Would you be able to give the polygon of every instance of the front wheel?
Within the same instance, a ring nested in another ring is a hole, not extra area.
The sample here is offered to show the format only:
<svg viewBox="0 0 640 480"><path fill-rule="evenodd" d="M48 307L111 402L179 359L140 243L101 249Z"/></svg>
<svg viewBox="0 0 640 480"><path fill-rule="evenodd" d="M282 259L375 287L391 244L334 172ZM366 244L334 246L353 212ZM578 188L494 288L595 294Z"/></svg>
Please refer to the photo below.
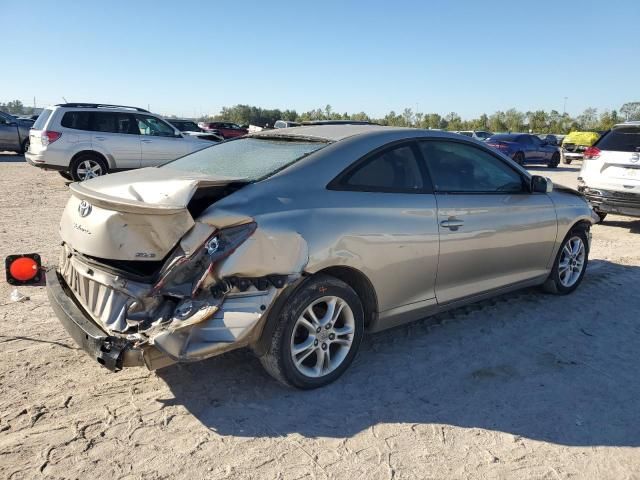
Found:
<svg viewBox="0 0 640 480"><path fill-rule="evenodd" d="M260 359L267 372L283 384L302 389L311 389L320 387L330 383L340 377L352 362L358 350L364 332L364 317L362 303L353 289L348 285L340 280L330 276L320 274L310 278L297 289L278 312L273 312L278 322L267 351Z"/></svg>
<svg viewBox="0 0 640 480"><path fill-rule="evenodd" d="M563 162L563 163L568 165L572 163L572 158L565 156L564 155Z"/></svg>
<svg viewBox="0 0 640 480"><path fill-rule="evenodd" d="M588 233L585 227L578 226L571 230L564 240L559 250L552 270L547 280L544 285L544 289L549 293L562 294L567 294L573 292L581 282L585 274L588 262Z"/></svg>

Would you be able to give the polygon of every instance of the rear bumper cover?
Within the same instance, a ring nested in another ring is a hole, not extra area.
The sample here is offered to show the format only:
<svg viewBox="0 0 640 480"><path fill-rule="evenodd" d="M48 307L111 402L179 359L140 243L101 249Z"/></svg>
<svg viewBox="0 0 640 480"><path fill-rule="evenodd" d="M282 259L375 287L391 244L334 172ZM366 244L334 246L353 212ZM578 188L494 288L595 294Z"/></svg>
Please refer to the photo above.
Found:
<svg viewBox="0 0 640 480"><path fill-rule="evenodd" d="M150 369L160 368L174 362L162 360L163 355L151 348L146 350L134 347L133 343L125 338L110 335L105 332L79 308L68 294L66 285L55 269L48 269L46 273L47 292L52 309L66 330L76 343L80 347L92 358L111 371L118 371L125 367L146 366Z"/></svg>
<svg viewBox="0 0 640 480"><path fill-rule="evenodd" d="M595 210L604 213L610 213L640 217L640 195L635 193L622 192L618 192L582 186L578 188L580 192L584 194L586 198Z"/></svg>

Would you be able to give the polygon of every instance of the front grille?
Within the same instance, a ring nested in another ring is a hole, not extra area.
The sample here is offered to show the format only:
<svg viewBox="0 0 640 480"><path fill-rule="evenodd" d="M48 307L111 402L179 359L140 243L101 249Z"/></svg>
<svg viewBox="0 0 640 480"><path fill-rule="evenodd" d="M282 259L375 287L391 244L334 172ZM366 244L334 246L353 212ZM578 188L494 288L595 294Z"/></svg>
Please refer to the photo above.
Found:
<svg viewBox="0 0 640 480"><path fill-rule="evenodd" d="M566 143L562 145L562 146L565 151L575 153L581 153L585 151L587 147L582 145L578 145L570 143Z"/></svg>
<svg viewBox="0 0 640 480"><path fill-rule="evenodd" d="M61 275L74 295L76 300L93 319L109 331L123 332L127 327L126 320L127 309L135 299L127 295L93 279L88 273L92 269L81 264L66 252L63 252L59 270Z"/></svg>
<svg viewBox="0 0 640 480"><path fill-rule="evenodd" d="M594 203L605 203L614 206L618 206L622 207L627 206L633 208L640 208L640 194L634 193L620 192L598 189L587 188L585 188L583 193L588 199Z"/></svg>

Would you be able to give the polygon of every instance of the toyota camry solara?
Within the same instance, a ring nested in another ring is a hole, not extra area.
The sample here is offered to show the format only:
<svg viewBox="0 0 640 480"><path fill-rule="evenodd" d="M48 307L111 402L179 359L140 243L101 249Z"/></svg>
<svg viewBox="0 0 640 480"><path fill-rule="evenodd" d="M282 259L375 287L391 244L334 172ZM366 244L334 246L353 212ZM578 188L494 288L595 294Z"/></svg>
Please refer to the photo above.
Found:
<svg viewBox="0 0 640 480"><path fill-rule="evenodd" d="M72 195L61 218L62 254L59 266L47 272L48 293L54 310L71 336L86 352L111 371L137 365L156 370L176 362L194 362L240 347L251 347L270 374L283 383L300 388L317 388L341 376L353 360L365 331L378 331L514 289L539 285L549 292L566 295L578 287L586 271L593 214L583 196L572 190L553 186L550 180L532 175L508 158L471 139L442 132L363 125L325 125L266 131L215 145L159 167L111 175L71 185Z"/></svg>

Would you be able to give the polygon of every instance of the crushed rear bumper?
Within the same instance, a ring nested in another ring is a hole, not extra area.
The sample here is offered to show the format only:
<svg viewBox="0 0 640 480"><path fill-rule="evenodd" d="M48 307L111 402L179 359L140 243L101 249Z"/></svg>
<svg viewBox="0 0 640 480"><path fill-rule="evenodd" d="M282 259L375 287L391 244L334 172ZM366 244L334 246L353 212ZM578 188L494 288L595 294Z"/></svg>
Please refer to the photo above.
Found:
<svg viewBox="0 0 640 480"><path fill-rule="evenodd" d="M174 362L153 347L137 348L133 342L124 337L110 335L100 328L93 320L89 318L73 300L67 286L55 269L51 268L46 271L47 292L51 306L63 326L76 343L80 347L92 358L111 371L120 371L123 367L146 366L151 370L164 367Z"/></svg>

